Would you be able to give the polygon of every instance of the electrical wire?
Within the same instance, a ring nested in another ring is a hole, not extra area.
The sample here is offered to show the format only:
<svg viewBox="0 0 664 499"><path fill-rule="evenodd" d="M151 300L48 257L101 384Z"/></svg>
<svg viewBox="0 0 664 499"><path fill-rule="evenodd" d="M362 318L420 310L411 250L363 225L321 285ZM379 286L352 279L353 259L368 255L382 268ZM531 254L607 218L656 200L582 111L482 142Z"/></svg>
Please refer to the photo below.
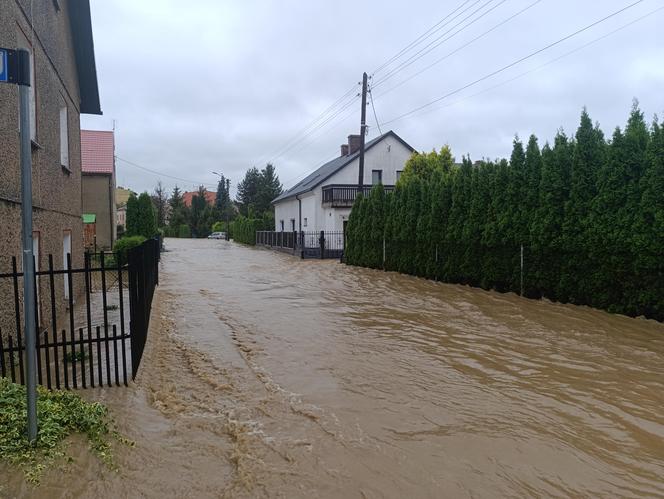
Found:
<svg viewBox="0 0 664 499"><path fill-rule="evenodd" d="M616 16L641 3L646 0L638 0L586 26L547 45L502 67L448 93L429 102L400 115L388 121L382 123L382 125L389 124L402 119L430 106L460 92L490 78L507 70L525 61L578 35Z"/></svg>
<svg viewBox="0 0 664 499"><path fill-rule="evenodd" d="M382 135L382 132L379 121L377 117L375 106L374 104L373 93L372 91L373 87L369 91L370 100L375 120L380 135Z"/></svg>
<svg viewBox="0 0 664 499"><path fill-rule="evenodd" d="M664 5L619 27L605 34L548 61L536 67L526 71L492 86L447 104L429 109L420 115L443 108L450 107L467 100L489 92L533 73L541 70L561 60L601 41L651 16L660 11L664 10Z"/></svg>
<svg viewBox="0 0 664 499"><path fill-rule="evenodd" d="M115 158L120 161L124 163L153 174L162 177L171 178L169 179L177 180L195 185L200 185L215 186L218 184L206 182L199 182L192 180L174 176L163 173L140 165L133 162L120 157L116 155Z"/></svg>
<svg viewBox="0 0 664 499"><path fill-rule="evenodd" d="M279 157L285 153L283 151L288 149L293 143L298 141L305 135L310 134L311 129L317 127L320 121L323 120L338 107L343 105L343 103L347 98L349 96L357 91L358 84L354 84L353 86L331 104L304 127L271 153L261 156L257 162L259 164L266 159L272 160Z"/></svg>
<svg viewBox="0 0 664 499"><path fill-rule="evenodd" d="M271 158L269 162L273 162L292 150L306 140L316 132L324 127L331 122L338 116L354 104L359 99L359 95L355 95L340 108L310 131L302 136L279 154Z"/></svg>
<svg viewBox="0 0 664 499"><path fill-rule="evenodd" d="M544 0L535 0L535 1L482 33L459 47L440 58L393 86L376 96L376 100L400 87L409 81L447 59L453 55L489 34L527 11L536 5L542 2Z"/></svg>
<svg viewBox="0 0 664 499"><path fill-rule="evenodd" d="M347 108L348 102L344 103L344 99L357 89L357 85L355 85L345 93L322 112L311 122L272 153L261 157L258 162L262 162L267 156L272 162L290 151L308 137L313 135L319 130L333 121ZM468 7L453 18L447 23L444 22L472 0L465 0L451 12L418 37L373 71L373 74L380 71L409 51L410 49L431 36L457 17L481 1L476 0Z"/></svg>
<svg viewBox="0 0 664 499"><path fill-rule="evenodd" d="M475 23L505 3L508 0L503 0L486 11L452 34L446 37L451 32L457 27L469 20L473 16L493 2L495 0L489 0L458 23L428 44L404 61L390 71L375 83L375 86L379 86L397 74L434 50L444 43L448 41L458 34L467 29Z"/></svg>
<svg viewBox="0 0 664 499"><path fill-rule="evenodd" d="M451 12L440 20L417 38L399 51L389 59L371 72L371 76L376 74L400 57L423 40L427 38L447 24L440 25L456 12L469 2L471 0L465 0ZM469 8L478 3L481 0L476 0Z"/></svg>

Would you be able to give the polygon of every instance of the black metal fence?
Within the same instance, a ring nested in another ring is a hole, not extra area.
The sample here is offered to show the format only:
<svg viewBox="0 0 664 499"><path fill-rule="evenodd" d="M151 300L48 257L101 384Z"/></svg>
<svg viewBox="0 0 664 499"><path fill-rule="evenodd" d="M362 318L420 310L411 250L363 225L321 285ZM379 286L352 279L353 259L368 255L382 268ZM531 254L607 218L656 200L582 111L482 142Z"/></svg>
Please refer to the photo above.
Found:
<svg viewBox="0 0 664 499"><path fill-rule="evenodd" d="M302 258L340 258L343 252L344 246L344 231L302 231L298 232L260 231L256 231L256 244L274 249L290 252L298 255Z"/></svg>
<svg viewBox="0 0 664 499"><path fill-rule="evenodd" d="M48 388L79 388L128 385L130 371L132 380L137 372L145 343L153 293L158 281L159 239L152 239L128 251L127 263L118 261L109 253L86 253L83 268L72 268L71 255L67 255L65 269L55 269L52 255L48 255L48 269L36 272L35 278L37 383ZM0 335L0 375L22 384L25 382L25 350L21 325L23 303L19 291L22 287L23 272L18 272L16 258L13 257L11 272L0 274L0 281L10 280L11 296L1 296L5 314L12 300L15 329L13 334ZM59 306L58 301L65 299L66 307ZM129 300L129 316L125 309ZM58 288L65 293L56 292Z"/></svg>

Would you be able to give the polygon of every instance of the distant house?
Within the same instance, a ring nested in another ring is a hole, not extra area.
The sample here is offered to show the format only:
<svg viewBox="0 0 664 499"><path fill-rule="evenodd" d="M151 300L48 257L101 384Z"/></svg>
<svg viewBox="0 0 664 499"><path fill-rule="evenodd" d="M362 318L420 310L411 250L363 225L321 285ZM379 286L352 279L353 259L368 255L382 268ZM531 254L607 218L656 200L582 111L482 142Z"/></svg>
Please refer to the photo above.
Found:
<svg viewBox="0 0 664 499"><path fill-rule="evenodd" d="M33 1L0 1L0 46L29 50L32 83L29 88L30 102L29 110L32 159L33 223L33 248L37 270L44 270L48 264L48 255L52 253L55 268L62 269L69 253L75 268L83 267L83 228L81 201L80 114L101 114L89 4L88 0L72 2ZM1 126L0 135L0 274L11 270L12 257L16 257L19 270L21 266L21 208L18 87L14 85L0 84ZM0 300L0 328L4 335L15 330L13 303L8 300ZM68 290L65 280L59 278L54 289L58 314L65 309ZM42 297L50 296L48 279L38 279L38 306ZM10 279L0 279L0 297L12 296ZM81 283L74 279L73 287L75 295Z"/></svg>
<svg viewBox="0 0 664 499"><path fill-rule="evenodd" d="M183 204L187 207L191 207L193 197L198 195L198 191L189 191L182 194ZM209 206L214 206L216 198L216 192L206 191L205 192L205 197L206 201Z"/></svg>
<svg viewBox="0 0 664 499"><path fill-rule="evenodd" d="M102 249L111 249L116 239L116 206L115 199L116 183L114 152L114 131L103 131L81 130L82 186L82 209L84 214L96 214L96 239L93 246Z"/></svg>
<svg viewBox="0 0 664 499"><path fill-rule="evenodd" d="M115 198L116 208L127 204L128 200L132 193L136 194L135 192L129 189L119 186L117 186L115 190Z"/></svg>
<svg viewBox="0 0 664 499"><path fill-rule="evenodd" d="M340 156L328 162L273 200L275 211L275 231L344 231L354 201L358 192L360 135L349 135L347 144L341 145ZM383 184L386 190L392 190L414 149L392 131L390 131L366 143L363 182L363 190L366 195L374 185Z"/></svg>

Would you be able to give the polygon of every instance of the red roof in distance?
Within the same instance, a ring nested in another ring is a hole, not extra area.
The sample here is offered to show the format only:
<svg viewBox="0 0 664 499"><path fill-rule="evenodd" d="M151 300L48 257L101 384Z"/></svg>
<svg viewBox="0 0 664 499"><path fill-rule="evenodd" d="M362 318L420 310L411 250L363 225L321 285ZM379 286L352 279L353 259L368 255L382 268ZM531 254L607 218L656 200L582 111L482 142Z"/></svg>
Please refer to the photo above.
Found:
<svg viewBox="0 0 664 499"><path fill-rule="evenodd" d="M189 191L182 194L183 204L187 207L191 207L192 200L193 196L198 196L198 191ZM212 192L206 190L205 195L208 206L214 206L216 198L216 192Z"/></svg>
<svg viewBox="0 0 664 499"><path fill-rule="evenodd" d="M107 174L112 175L114 172L114 131L107 131L81 130L81 156L82 172L90 174Z"/></svg>

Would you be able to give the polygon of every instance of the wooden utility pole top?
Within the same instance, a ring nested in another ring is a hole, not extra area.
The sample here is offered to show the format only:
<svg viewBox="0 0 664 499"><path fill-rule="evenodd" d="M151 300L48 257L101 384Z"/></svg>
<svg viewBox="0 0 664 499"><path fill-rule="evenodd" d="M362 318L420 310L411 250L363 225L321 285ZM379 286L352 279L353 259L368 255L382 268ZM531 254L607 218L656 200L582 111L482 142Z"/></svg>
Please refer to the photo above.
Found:
<svg viewBox="0 0 664 499"><path fill-rule="evenodd" d="M365 147L366 125L367 82L368 77L366 72L363 73L362 88L361 118L360 137L359 162L358 193L363 192L364 160Z"/></svg>

